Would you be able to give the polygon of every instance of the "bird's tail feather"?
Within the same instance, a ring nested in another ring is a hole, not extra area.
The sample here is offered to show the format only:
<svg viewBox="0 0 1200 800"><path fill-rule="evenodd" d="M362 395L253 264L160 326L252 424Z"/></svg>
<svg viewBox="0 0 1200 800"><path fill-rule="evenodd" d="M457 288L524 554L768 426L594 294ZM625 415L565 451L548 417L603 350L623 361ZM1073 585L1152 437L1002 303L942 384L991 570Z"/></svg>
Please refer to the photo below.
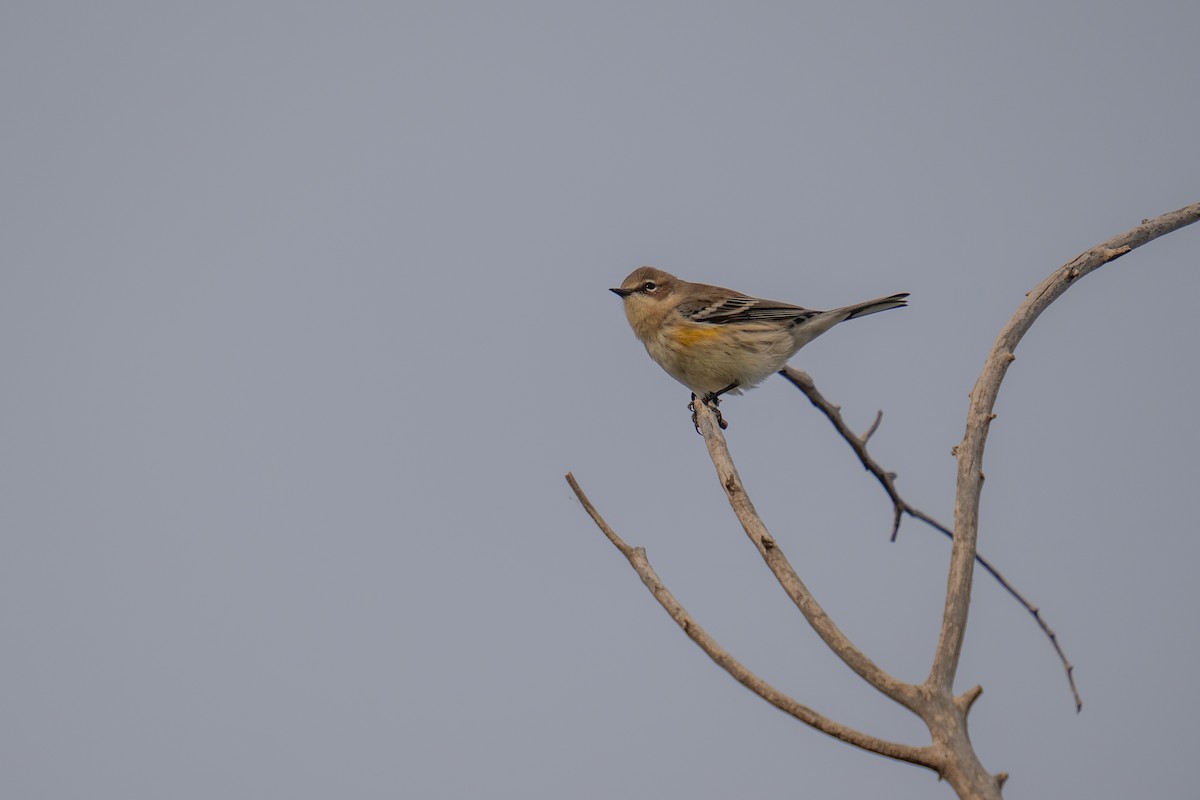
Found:
<svg viewBox="0 0 1200 800"><path fill-rule="evenodd" d="M849 312L845 319L852 319L883 311L906 306L909 293L899 293L846 307L845 311Z"/></svg>

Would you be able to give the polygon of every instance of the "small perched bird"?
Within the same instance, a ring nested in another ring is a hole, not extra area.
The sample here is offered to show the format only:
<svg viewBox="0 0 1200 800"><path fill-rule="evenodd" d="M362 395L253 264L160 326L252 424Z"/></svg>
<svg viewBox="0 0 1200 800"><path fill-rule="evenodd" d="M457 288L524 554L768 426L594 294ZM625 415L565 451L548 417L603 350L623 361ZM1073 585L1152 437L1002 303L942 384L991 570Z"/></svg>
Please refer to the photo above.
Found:
<svg viewBox="0 0 1200 800"><path fill-rule="evenodd" d="M752 388L771 374L780 371L800 348L838 323L905 305L909 293L900 293L824 312L752 297L725 288L688 282L653 267L645 266L634 270L613 292L622 298L627 319L652 359L693 393L691 408L695 423L695 398L716 409L721 428L727 427L717 408L720 396Z"/></svg>

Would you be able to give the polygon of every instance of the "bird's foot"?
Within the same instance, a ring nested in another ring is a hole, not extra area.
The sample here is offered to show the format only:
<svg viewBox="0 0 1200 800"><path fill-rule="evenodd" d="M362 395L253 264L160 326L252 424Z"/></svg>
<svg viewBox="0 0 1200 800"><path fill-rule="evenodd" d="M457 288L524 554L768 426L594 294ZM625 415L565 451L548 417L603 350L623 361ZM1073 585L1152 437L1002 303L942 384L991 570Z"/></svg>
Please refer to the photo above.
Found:
<svg viewBox="0 0 1200 800"><path fill-rule="evenodd" d="M718 424L721 430L728 429L728 424L723 417L719 407L720 403L719 393L707 393L701 400L702 403L710 408L715 415ZM696 396L693 392L687 409L692 412L692 421L697 433L701 433L697 417Z"/></svg>

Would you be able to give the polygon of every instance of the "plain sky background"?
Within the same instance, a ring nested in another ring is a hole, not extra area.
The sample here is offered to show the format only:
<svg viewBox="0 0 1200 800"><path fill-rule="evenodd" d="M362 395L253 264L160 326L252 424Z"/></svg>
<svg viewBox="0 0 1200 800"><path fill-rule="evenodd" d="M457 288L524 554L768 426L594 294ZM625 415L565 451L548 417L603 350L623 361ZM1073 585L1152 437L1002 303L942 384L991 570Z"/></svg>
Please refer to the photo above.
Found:
<svg viewBox="0 0 1200 800"><path fill-rule="evenodd" d="M818 710L879 735L923 744L923 727L836 663L784 597L730 513L685 408L688 393L649 361L608 289L639 264L819 309L909 290L912 306L839 327L794 358L860 429L885 410L873 448L911 502L948 522L966 398L992 339L1031 286L1077 253L1150 217L1200 200L1200 108L1195 85L1200 5L1194 2L832 3L9 2L0 14L0 793L5 798L950 798L931 773L855 750L795 723L727 678L674 626L575 502L561 476L568 470L706 628L753 670ZM1059 663L1032 619L986 579L978 580L958 687L985 686L971 723L983 764L1012 774L1006 797L1194 797L1199 695L1196 361L1200 228L1187 228L1101 269L1058 301L1027 336L999 399L988 457L980 546L1044 612L1075 664L1086 707L1076 716ZM825 421L785 381L726 402L730 447L765 521L831 615L877 662L908 681L925 677L940 620L949 548L942 536L910 521L889 545L890 506Z"/></svg>

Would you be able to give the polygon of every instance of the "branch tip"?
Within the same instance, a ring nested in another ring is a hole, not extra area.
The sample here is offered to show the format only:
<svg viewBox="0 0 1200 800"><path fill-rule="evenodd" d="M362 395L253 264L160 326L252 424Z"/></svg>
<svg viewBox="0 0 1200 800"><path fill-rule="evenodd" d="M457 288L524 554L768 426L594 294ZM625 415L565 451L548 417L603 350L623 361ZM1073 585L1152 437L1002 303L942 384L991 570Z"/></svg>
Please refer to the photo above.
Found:
<svg viewBox="0 0 1200 800"><path fill-rule="evenodd" d="M955 704L962 712L964 716L969 713L973 705L983 692L982 685L976 685L954 699Z"/></svg>
<svg viewBox="0 0 1200 800"><path fill-rule="evenodd" d="M860 438L860 442L865 446L878 429L881 423L883 416L882 410L878 410L875 418L873 422L866 432Z"/></svg>

